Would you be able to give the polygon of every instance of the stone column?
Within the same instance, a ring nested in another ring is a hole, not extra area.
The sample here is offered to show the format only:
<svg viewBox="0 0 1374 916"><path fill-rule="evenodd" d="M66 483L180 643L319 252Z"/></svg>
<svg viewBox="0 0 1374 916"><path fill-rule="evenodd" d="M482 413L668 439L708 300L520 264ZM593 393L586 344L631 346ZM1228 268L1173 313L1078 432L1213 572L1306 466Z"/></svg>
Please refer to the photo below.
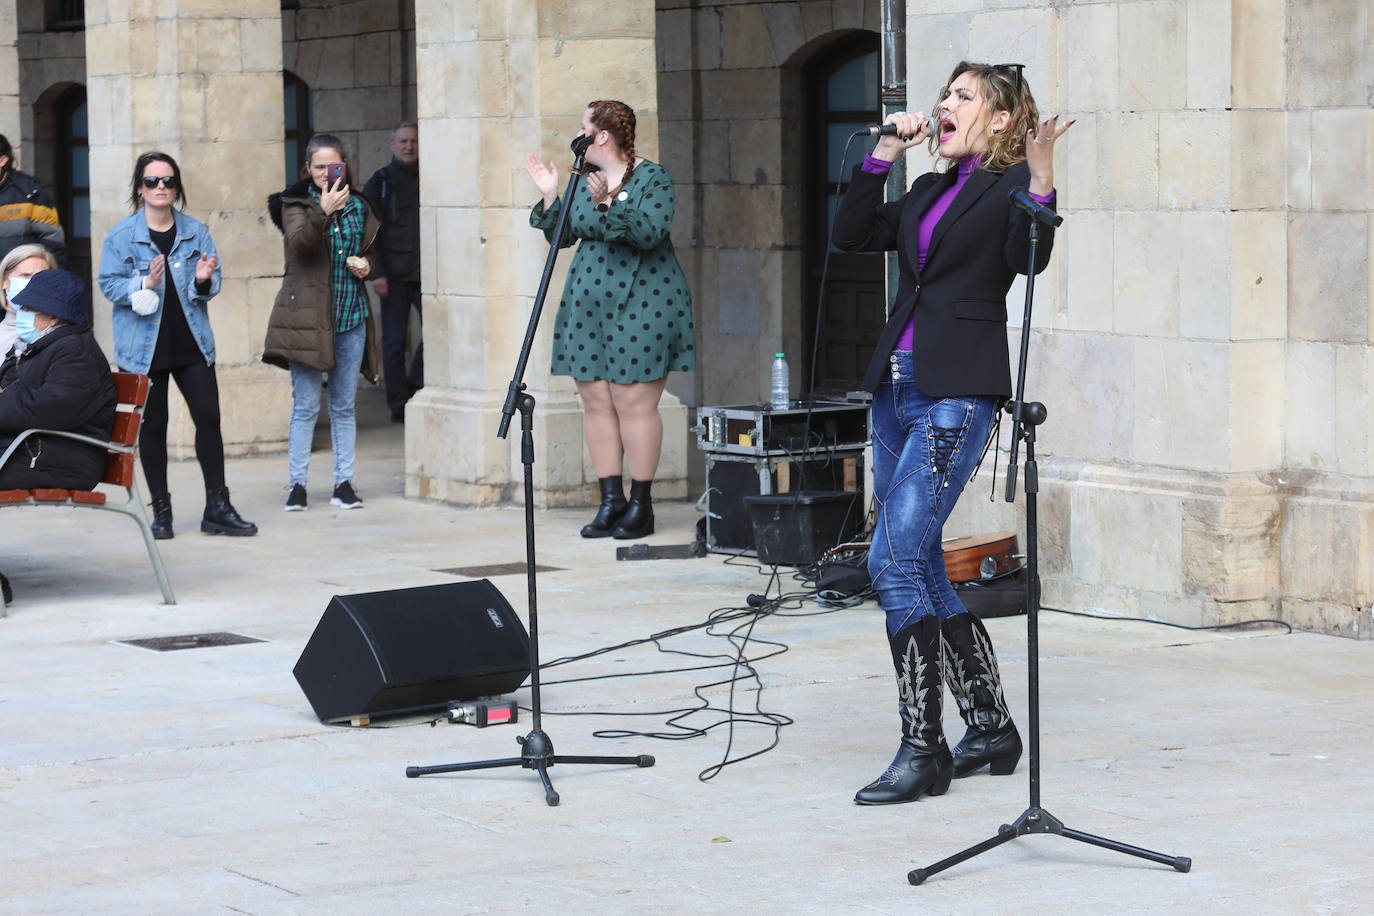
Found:
<svg viewBox="0 0 1374 916"><path fill-rule="evenodd" d="M409 406L406 428L406 495L475 506L521 499L520 418L516 414L505 441L496 432L548 249L542 234L528 227L528 210L537 197L523 167L528 152L557 163L564 183L573 157L567 143L577 132L587 100L616 96L632 106L638 115L637 146L643 156L658 158L653 0L635 0L617 5L611 17L593 0L514 0L504 3L416 0L418 111L425 166L422 170L422 240L426 385ZM572 252L563 251L556 266L524 381L537 402L534 420L537 502L545 506L589 504L595 475L584 450L581 406L570 379L549 376L551 325ZM686 410L669 394L662 403L666 438L654 494L669 498L685 496Z"/></svg>
<svg viewBox="0 0 1374 916"><path fill-rule="evenodd" d="M285 373L260 363L263 335L283 266L279 234L265 216L265 198L280 188L283 126L280 4L275 0L161 0L157 4L88 0L85 6L91 174L109 177L91 185L93 274L98 271L100 247L111 226L128 214L129 179L138 154L155 149L170 153L180 164L189 204L185 212L209 226L221 259L224 284L210 307L216 340L217 367L226 451L232 454L283 449L290 406L289 379ZM194 427L174 391L168 449L175 458L193 454ZM96 294L96 331L108 352L112 352L109 302Z"/></svg>
<svg viewBox="0 0 1374 916"><path fill-rule="evenodd" d="M8 139L15 150L20 148L21 119L19 97L19 67L17 41L18 31L17 0L0 0L0 133Z"/></svg>

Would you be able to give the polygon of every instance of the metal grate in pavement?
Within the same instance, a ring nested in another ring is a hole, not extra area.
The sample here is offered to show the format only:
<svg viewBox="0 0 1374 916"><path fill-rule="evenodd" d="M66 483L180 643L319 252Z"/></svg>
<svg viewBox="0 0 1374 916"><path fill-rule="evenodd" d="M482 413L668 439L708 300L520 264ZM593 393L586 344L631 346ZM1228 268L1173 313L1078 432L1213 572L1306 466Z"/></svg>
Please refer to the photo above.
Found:
<svg viewBox="0 0 1374 916"><path fill-rule="evenodd" d="M433 570L437 572L469 578L484 578L507 575L524 574L527 568L526 562L513 562L511 563L493 564L481 566L448 568ZM564 568L536 564L535 569L536 573L560 571Z"/></svg>
<svg viewBox="0 0 1374 916"><path fill-rule="evenodd" d="M213 632L206 633L124 640L118 640L119 643L160 652L264 642L265 640L228 632Z"/></svg>

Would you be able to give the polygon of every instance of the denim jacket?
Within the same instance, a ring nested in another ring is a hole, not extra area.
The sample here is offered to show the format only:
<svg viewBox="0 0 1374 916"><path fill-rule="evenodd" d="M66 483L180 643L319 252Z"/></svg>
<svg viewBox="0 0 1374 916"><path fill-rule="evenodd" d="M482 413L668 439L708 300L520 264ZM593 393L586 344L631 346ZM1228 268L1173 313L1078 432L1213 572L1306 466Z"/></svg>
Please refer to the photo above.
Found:
<svg viewBox="0 0 1374 916"><path fill-rule="evenodd" d="M113 332L116 363L122 371L146 373L152 362L162 317L162 304L150 315L140 316L131 309L130 295L141 287L152 263L161 253L150 237L144 210L140 210L114 226L104 242L97 282L106 298L113 304ZM194 218L173 210L176 232L161 283L154 289L161 300L168 279L173 281L190 328L209 366L215 359L214 340L206 305L221 289L221 272L217 265L211 278L209 291L203 297L195 291L195 269L201 254L217 254L209 229Z"/></svg>

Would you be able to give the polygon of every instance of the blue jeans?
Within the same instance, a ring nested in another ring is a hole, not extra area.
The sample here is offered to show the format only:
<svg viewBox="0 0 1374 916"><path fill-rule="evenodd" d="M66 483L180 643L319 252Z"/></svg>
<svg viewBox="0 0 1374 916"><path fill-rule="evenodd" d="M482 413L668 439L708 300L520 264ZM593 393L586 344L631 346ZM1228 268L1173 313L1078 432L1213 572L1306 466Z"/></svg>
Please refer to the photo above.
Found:
<svg viewBox="0 0 1374 916"><path fill-rule="evenodd" d="M913 379L911 351L894 351L889 357L890 373L875 393L872 408L873 475L878 518L867 565L886 616L889 636L932 613L944 618L966 611L947 579L942 544L942 527L975 469L998 410L998 397L987 396L932 399L919 390Z"/></svg>
<svg viewBox="0 0 1374 916"><path fill-rule="evenodd" d="M329 372L328 399L335 485L353 480L356 434L355 399L366 340L366 321L348 331L334 334L335 368ZM315 425L319 414L324 372L293 361L290 365L292 383L293 405L288 438L288 459L290 483L305 486Z"/></svg>

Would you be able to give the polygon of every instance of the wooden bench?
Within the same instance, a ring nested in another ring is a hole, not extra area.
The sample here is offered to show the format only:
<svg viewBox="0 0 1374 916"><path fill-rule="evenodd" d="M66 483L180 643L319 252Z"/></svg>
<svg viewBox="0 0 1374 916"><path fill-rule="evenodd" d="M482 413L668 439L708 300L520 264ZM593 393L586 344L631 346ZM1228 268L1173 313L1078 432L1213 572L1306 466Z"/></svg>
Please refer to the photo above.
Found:
<svg viewBox="0 0 1374 916"><path fill-rule="evenodd" d="M56 506L102 509L123 513L133 518L140 528L151 562L166 604L176 604L173 592L154 538L135 475L135 457L140 428L151 382L145 374L113 372L119 404L110 440L106 441L66 431L31 429L21 432L0 457L0 467L10 460L24 440L33 435L61 437L108 449L107 465L100 483L124 489L125 501L107 502L107 493L97 490L45 488L0 490L0 508L15 506Z"/></svg>

